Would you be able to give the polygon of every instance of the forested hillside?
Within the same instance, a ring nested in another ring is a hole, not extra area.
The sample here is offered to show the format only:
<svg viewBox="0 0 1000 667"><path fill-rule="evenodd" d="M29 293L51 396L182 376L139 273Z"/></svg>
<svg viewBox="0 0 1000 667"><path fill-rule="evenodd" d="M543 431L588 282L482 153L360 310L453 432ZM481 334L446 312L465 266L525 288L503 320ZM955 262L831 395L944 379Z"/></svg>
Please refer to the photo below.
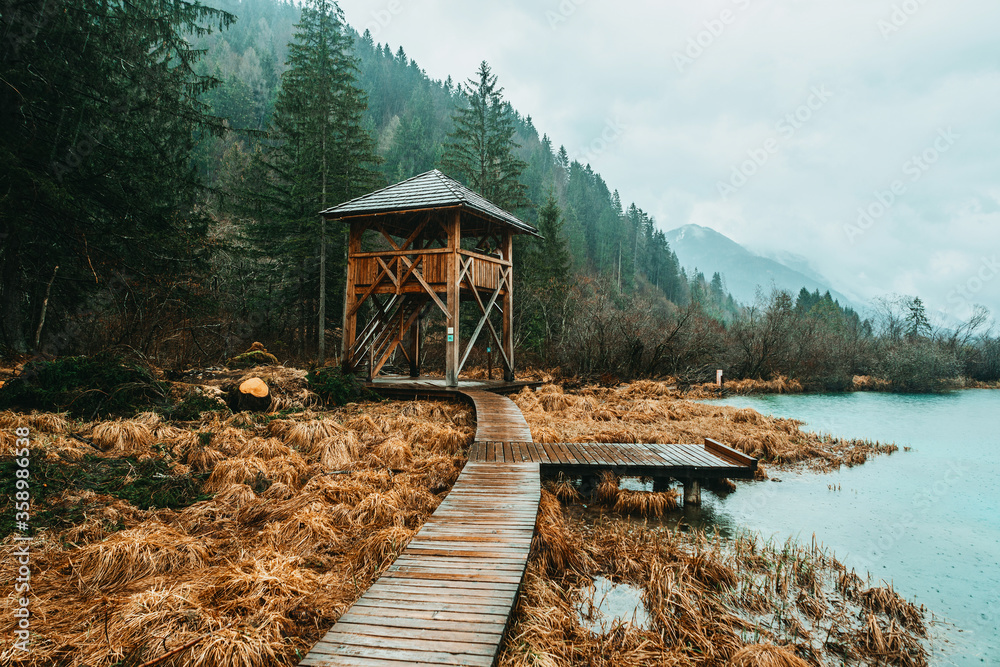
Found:
<svg viewBox="0 0 1000 667"><path fill-rule="evenodd" d="M985 315L956 332L936 332L925 326L922 303L912 298L889 300L869 322L818 294L773 294L741 307L727 294L722 276L685 275L659 224L635 204L626 204L591 166L568 160L565 148L502 98L503 76L484 63L479 72L458 72L444 81L431 80L399 45L379 44L349 27L333 0L310 0L301 6L278 0L215 0L212 8L183 1L3 0L2 166L0 225L0 344L4 355L87 353L123 344L166 365L216 362L260 339L282 359L315 359L338 345L344 271L344 228L320 222L320 209L436 167L493 197L541 230L544 240L519 239L516 337L522 360L571 372L621 376L676 374L693 379L712 378L717 367L738 376L765 378L781 373L829 387L847 386L852 375L889 374L895 358L902 374L931 367L935 380L963 373L983 380L1000 376L996 339L982 334ZM492 140L505 177L481 184L462 161L463 145L475 139L469 109L481 109L496 120Z"/></svg>
<svg viewBox="0 0 1000 667"><path fill-rule="evenodd" d="M634 204L625 207L618 196L590 166L568 161L564 147L557 148L547 135L540 136L530 117L513 110L518 156L528 165L522 176L531 204L516 212L527 221L536 222L538 209L551 191L563 212L563 230L576 269L588 275L612 277L616 285L629 292L645 280L675 303L686 303L690 288L663 234L648 215ZM374 43L368 34L360 35L349 29L354 39L354 54L358 60L357 84L367 95L366 127L376 142L386 185L440 166L455 110L464 97L454 80L432 81L402 47ZM227 120L231 127L261 132L268 130L284 65L284 40L292 34L299 12L294 5L269 0L217 1L213 4L241 16L231 29L203 38L198 46L208 49L198 68L224 82L205 96L215 113ZM235 144L251 148L265 137L237 133L206 141L202 151L200 170L211 185L226 188L244 165L232 155Z"/></svg>

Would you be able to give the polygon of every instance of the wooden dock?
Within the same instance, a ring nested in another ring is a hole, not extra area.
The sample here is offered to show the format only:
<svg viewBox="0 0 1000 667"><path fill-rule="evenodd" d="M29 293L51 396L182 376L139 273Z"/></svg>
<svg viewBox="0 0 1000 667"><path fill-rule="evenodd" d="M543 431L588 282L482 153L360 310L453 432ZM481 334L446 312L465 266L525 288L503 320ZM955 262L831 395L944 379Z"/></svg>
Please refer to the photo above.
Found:
<svg viewBox="0 0 1000 667"><path fill-rule="evenodd" d="M540 463L542 473L562 472L569 476L592 474L598 470L609 470L620 476L638 476L686 478L752 478L757 467L756 459L707 438L705 445L681 444L536 443L529 441L477 441L470 450L469 461L490 463L527 462Z"/></svg>
<svg viewBox="0 0 1000 667"><path fill-rule="evenodd" d="M465 386L456 390L475 405L478 431L467 463L451 491L396 560L312 649L300 664L309 667L401 667L405 665L464 665L484 667L494 666L520 589L531 547L540 496L540 473L556 471L587 476L607 469L619 474L685 480L685 499L699 490L700 479L715 477L752 477L757 461L710 439L703 445L605 444L601 443L533 444L530 429L515 403L480 386ZM394 390L423 390L418 381L394 382ZM374 388L383 389L381 380Z"/></svg>

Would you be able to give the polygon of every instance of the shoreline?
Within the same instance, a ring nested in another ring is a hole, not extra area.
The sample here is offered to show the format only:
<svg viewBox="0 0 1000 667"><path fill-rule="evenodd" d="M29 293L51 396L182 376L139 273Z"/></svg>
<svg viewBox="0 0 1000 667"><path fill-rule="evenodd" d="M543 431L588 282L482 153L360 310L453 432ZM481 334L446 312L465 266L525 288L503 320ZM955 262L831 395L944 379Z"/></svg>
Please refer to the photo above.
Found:
<svg viewBox="0 0 1000 667"><path fill-rule="evenodd" d="M855 393L874 393L923 396L946 395L953 392L983 390L1000 390L1000 381L993 383L978 382L947 387L939 391L929 392L896 392L886 386L870 385L861 385L840 391L829 389L811 389L801 388L776 390L766 386L769 382L762 385L739 386L743 381L729 381L720 389L714 384L698 385L683 391L681 395L692 400L720 399L735 396L762 396L791 394L800 395L843 395Z"/></svg>

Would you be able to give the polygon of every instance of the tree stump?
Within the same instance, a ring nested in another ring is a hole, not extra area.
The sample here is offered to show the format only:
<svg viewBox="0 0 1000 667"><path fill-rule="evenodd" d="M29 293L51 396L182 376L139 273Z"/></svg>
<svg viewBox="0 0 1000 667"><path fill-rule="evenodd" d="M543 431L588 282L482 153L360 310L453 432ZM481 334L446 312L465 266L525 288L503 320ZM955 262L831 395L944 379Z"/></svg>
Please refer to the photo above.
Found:
<svg viewBox="0 0 1000 667"><path fill-rule="evenodd" d="M271 406L271 397L268 386L259 378L250 378L230 391L228 403L230 408L234 413L243 411L256 412L264 412Z"/></svg>

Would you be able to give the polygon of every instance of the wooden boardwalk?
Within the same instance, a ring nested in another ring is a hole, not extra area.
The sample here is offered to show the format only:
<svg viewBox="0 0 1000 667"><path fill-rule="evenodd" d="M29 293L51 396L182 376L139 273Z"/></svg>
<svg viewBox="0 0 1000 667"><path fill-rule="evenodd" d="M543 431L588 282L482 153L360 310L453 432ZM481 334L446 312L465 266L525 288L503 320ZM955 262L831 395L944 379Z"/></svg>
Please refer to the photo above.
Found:
<svg viewBox="0 0 1000 667"><path fill-rule="evenodd" d="M488 391L471 389L461 392L473 401L476 414L477 428L475 439L476 444L493 441L514 441L531 443L532 439L530 429L523 415L515 403L506 397L497 395Z"/></svg>
<svg viewBox="0 0 1000 667"><path fill-rule="evenodd" d="M468 461L492 463L517 462L540 462L542 472L563 472L569 475L593 474L597 470L609 470L621 476L669 476L677 478L752 478L757 467L757 460L708 438L704 445L679 444L540 443L528 441L498 441L492 438L474 443Z"/></svg>
<svg viewBox="0 0 1000 667"><path fill-rule="evenodd" d="M477 462L469 461L450 492L394 563L338 621L299 665L308 666L397 667L404 665L463 665L489 667L494 664L524 575L533 536L540 494L540 464L533 462ZM477 439L482 435L515 437L520 441L530 441L530 431L518 408L508 399L483 391L467 390L477 409Z"/></svg>
<svg viewBox="0 0 1000 667"><path fill-rule="evenodd" d="M461 387L458 391L475 404L478 427L469 460L446 499L442 502L397 559L312 649L300 665L311 667L401 667L405 665L461 665L493 667L522 582L531 547L540 496L540 472L556 470L589 476L606 469L618 474L685 479L685 499L690 485L697 491L700 479L715 477L752 477L757 461L710 439L703 445L611 444L596 443L534 444L527 422L513 401L478 387Z"/></svg>

